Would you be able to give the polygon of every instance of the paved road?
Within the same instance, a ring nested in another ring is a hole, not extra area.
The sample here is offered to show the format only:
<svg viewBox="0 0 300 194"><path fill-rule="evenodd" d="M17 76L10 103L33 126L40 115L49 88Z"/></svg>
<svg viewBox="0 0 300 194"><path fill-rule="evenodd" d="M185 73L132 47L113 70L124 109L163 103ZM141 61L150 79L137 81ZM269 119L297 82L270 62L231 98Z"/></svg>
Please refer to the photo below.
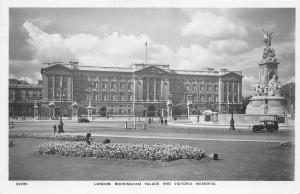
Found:
<svg viewBox="0 0 300 194"><path fill-rule="evenodd" d="M138 138L175 139L194 140L225 141L238 141L267 142L271 142L294 141L294 131L286 130L276 133L253 133L250 131L229 131L224 129L208 128L188 128L169 126L161 126L157 123L147 126L146 130L143 130L143 123L137 123L137 130L132 129L133 125L132 123L128 122L128 128L124 129L124 121L105 121L86 123L78 123L74 121L64 121L64 129L66 133L78 133L85 134L91 128L93 136L104 137L115 137ZM26 121L24 122L15 122L14 128L10 128L10 132L22 131L35 132L52 132L53 128L52 127L55 121L36 121L32 122Z"/></svg>

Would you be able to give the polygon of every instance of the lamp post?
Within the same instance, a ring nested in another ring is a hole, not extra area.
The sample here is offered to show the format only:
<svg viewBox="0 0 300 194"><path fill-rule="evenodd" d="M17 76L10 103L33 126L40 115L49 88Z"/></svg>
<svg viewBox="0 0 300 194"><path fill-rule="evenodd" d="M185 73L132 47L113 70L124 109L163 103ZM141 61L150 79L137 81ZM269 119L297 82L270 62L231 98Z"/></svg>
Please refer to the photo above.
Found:
<svg viewBox="0 0 300 194"><path fill-rule="evenodd" d="M75 101L73 101L72 106L72 118L73 120L77 120L78 114L78 103Z"/></svg>
<svg viewBox="0 0 300 194"><path fill-rule="evenodd" d="M170 118L171 120L172 116L172 102L173 101L169 100L168 99L167 104L168 110L167 108L168 112L168 118Z"/></svg>
<svg viewBox="0 0 300 194"><path fill-rule="evenodd" d="M191 96L191 95L188 94L187 97L187 106L188 112L187 110L188 114L188 119L190 116L190 109L192 105L192 101L190 100Z"/></svg>
<svg viewBox="0 0 300 194"><path fill-rule="evenodd" d="M132 97L133 101L133 110L134 124L134 129L136 129L136 125L135 110L135 102L136 88L135 89L136 85L136 82L135 84L136 80L135 74L134 73L133 82L133 99Z"/></svg>
<svg viewBox="0 0 300 194"><path fill-rule="evenodd" d="M35 99L34 106L34 119L38 119L38 106L36 101Z"/></svg>
<svg viewBox="0 0 300 194"><path fill-rule="evenodd" d="M55 116L55 108L54 110L55 105L53 101L52 100L49 104L50 110L49 115L51 121Z"/></svg>
<svg viewBox="0 0 300 194"><path fill-rule="evenodd" d="M87 106L88 112L88 119L91 120L92 120L92 110L93 108L91 104L91 96L93 101L93 94L96 94L97 93L97 89L95 88L93 88L92 84L91 86L90 84L88 89L86 89L86 91L88 95L88 108Z"/></svg>
<svg viewBox="0 0 300 194"><path fill-rule="evenodd" d="M58 133L64 133L63 126L62 118L63 114L63 97L64 93L62 88L61 86L58 90L58 92L60 96L60 121L58 127L59 130Z"/></svg>
<svg viewBox="0 0 300 194"><path fill-rule="evenodd" d="M190 118L190 108L192 104L192 103L193 102L188 100L187 102L187 106L188 112L187 110L188 114L188 118Z"/></svg>

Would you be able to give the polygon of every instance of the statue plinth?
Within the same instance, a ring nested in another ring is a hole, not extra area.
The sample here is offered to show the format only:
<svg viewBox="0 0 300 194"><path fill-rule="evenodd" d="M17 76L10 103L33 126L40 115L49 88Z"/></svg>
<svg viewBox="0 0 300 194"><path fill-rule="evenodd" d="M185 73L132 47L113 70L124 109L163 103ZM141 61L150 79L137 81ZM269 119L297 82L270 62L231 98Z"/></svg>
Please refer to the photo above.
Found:
<svg viewBox="0 0 300 194"><path fill-rule="evenodd" d="M255 96L250 99L250 103L247 105L246 114L261 114L278 115L285 114L287 113L286 108L286 100L284 97L280 96Z"/></svg>

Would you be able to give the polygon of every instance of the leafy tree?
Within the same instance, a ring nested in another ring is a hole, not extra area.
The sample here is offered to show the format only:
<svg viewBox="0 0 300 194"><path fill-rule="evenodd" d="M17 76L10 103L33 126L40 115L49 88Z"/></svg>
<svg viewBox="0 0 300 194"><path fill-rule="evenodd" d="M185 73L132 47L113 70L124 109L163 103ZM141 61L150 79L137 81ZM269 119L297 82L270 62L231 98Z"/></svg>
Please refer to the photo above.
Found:
<svg viewBox="0 0 300 194"><path fill-rule="evenodd" d="M282 96L284 96L287 100L288 108L290 108L291 103L294 107L295 109L295 83L288 83L284 85L283 84L281 91Z"/></svg>
<svg viewBox="0 0 300 194"><path fill-rule="evenodd" d="M250 102L250 100L252 96L246 96L248 97L244 97L242 101L242 112L245 113L246 111L247 106Z"/></svg>

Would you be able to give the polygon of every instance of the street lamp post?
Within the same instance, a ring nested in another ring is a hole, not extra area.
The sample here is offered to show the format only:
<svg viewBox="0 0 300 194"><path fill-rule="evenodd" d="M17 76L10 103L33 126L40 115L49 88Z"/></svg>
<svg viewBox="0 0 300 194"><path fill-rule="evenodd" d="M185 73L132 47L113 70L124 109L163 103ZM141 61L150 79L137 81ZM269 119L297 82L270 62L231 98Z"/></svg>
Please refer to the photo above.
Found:
<svg viewBox="0 0 300 194"><path fill-rule="evenodd" d="M190 108L192 104L192 102L191 101L187 101L187 106L188 114L188 118L190 118Z"/></svg>
<svg viewBox="0 0 300 194"><path fill-rule="evenodd" d="M171 119L172 119L172 102L173 101L169 100L167 102L167 106L168 110L167 108L168 112L168 118Z"/></svg>
<svg viewBox="0 0 300 194"><path fill-rule="evenodd" d="M58 133L64 133L63 126L64 125L62 121L63 111L63 103L62 99L63 95L63 91L62 87L59 88L60 100L60 121L58 127L59 130Z"/></svg>
<svg viewBox="0 0 300 194"><path fill-rule="evenodd" d="M136 129L136 125L135 110L135 95L136 91L135 86L136 88L136 82L135 84L136 78L134 73L133 82L133 99L132 97L133 101L133 110L134 124L134 129Z"/></svg>

